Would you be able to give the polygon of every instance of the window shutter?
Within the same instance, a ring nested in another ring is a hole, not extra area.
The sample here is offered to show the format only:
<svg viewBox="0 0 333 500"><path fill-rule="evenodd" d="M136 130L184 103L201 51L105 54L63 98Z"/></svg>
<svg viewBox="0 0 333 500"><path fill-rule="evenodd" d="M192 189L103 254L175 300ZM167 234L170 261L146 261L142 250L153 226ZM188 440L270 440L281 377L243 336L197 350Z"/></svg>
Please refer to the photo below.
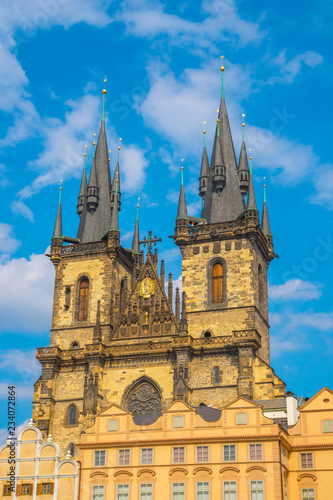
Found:
<svg viewBox="0 0 333 500"><path fill-rule="evenodd" d="M16 492L16 496L18 496L22 494L22 485L17 485Z"/></svg>
<svg viewBox="0 0 333 500"><path fill-rule="evenodd" d="M42 484L37 484L37 495L42 494Z"/></svg>
<svg viewBox="0 0 333 500"><path fill-rule="evenodd" d="M54 485L52 482L50 485L50 493L53 494L54 490Z"/></svg>

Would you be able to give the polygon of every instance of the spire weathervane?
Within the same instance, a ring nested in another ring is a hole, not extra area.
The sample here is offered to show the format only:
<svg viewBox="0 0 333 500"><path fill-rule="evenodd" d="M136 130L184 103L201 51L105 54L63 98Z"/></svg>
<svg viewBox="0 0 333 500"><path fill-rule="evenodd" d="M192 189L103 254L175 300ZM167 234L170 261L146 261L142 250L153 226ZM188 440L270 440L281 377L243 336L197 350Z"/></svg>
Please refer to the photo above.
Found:
<svg viewBox="0 0 333 500"><path fill-rule="evenodd" d="M206 135L205 137L206 132L205 128L203 131L204 137L204 147L206 147L206 137L205 139ZM206 121L204 121L203 124L204 126L206 123Z"/></svg>
<svg viewBox="0 0 333 500"><path fill-rule="evenodd" d="M96 133L93 134L94 138L93 139L94 153L93 157L95 157L96 149Z"/></svg>
<svg viewBox="0 0 333 500"><path fill-rule="evenodd" d="M121 148L121 144L122 138L119 138L118 152L118 156L117 161L119 164L119 156Z"/></svg>
<svg viewBox="0 0 333 500"><path fill-rule="evenodd" d="M224 56L221 56L222 64L220 68L221 74L221 98L224 98L224 79L223 75L224 75L225 68L223 64L223 62Z"/></svg>
<svg viewBox="0 0 333 500"><path fill-rule="evenodd" d="M107 91L105 87L105 85L107 80L105 77L104 82L104 87L102 91L103 95L103 104L102 121L106 120L105 119L105 99Z"/></svg>
<svg viewBox="0 0 333 500"><path fill-rule="evenodd" d="M243 112L242 117L243 119L242 126L243 130L242 128L242 140L244 143L244 136L245 120L245 115Z"/></svg>
<svg viewBox="0 0 333 500"><path fill-rule="evenodd" d="M250 167L250 175L252 175L252 157L251 150L253 149L249 148L250 156L249 155Z"/></svg>

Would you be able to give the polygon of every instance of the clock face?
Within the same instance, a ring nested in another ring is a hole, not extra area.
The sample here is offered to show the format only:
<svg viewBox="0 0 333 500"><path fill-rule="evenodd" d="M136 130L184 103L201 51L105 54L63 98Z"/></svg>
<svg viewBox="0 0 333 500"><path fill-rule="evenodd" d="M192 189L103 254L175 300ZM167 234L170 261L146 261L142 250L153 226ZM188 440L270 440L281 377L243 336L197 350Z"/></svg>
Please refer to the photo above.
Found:
<svg viewBox="0 0 333 500"><path fill-rule="evenodd" d="M152 278L148 277L145 277L140 283L140 295L144 298L148 298L154 293L155 287L155 282Z"/></svg>

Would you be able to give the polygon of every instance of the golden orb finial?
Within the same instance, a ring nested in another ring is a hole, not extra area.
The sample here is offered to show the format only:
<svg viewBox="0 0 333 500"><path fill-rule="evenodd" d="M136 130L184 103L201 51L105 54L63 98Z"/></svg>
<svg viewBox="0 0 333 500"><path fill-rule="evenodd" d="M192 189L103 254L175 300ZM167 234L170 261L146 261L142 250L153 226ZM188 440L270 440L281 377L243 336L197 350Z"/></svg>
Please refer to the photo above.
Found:
<svg viewBox="0 0 333 500"><path fill-rule="evenodd" d="M103 94L106 94L107 92L106 87L105 89L105 84L107 80L105 77L104 82L104 87L102 91Z"/></svg>
<svg viewBox="0 0 333 500"><path fill-rule="evenodd" d="M206 130L203 130L203 133L206 134ZM206 123L206 121L203 121L204 126Z"/></svg>
<svg viewBox="0 0 333 500"><path fill-rule="evenodd" d="M245 127L245 123L244 119L245 117L245 113L243 113L242 116L243 120L242 127Z"/></svg>
<svg viewBox="0 0 333 500"><path fill-rule="evenodd" d="M138 197L137 208L139 208L140 197Z"/></svg>
<svg viewBox="0 0 333 500"><path fill-rule="evenodd" d="M119 138L119 142L118 150L122 149L121 148L120 144L122 143L120 141L122 141L122 138Z"/></svg>
<svg viewBox="0 0 333 500"><path fill-rule="evenodd" d="M223 73L225 71L225 67L223 66L223 62L224 56L221 56L222 63L222 67L221 65L220 69Z"/></svg>
<svg viewBox="0 0 333 500"><path fill-rule="evenodd" d="M86 151L87 145L83 146L85 147L84 157L88 156L86 155Z"/></svg>
<svg viewBox="0 0 333 500"><path fill-rule="evenodd" d="M181 169L182 171L184 169L183 165L184 159L181 159L182 164Z"/></svg>
<svg viewBox="0 0 333 500"><path fill-rule="evenodd" d="M63 180L61 178L60 183L59 191L60 190L61 192L62 188L62 184Z"/></svg>

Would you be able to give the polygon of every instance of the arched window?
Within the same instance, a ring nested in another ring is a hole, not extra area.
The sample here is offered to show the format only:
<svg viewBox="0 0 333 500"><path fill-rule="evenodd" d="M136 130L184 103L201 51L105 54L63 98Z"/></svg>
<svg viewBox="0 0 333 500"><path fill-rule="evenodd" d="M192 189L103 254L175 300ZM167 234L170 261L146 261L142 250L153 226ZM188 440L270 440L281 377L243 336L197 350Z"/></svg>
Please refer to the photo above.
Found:
<svg viewBox="0 0 333 500"><path fill-rule="evenodd" d="M213 267L213 303L219 303L223 302L223 267L221 263L216 263Z"/></svg>
<svg viewBox="0 0 333 500"><path fill-rule="evenodd" d="M71 344L71 348L74 349L79 349L79 345L77 341L75 341Z"/></svg>
<svg viewBox="0 0 333 500"><path fill-rule="evenodd" d="M211 338L211 332L207 331L204 333L204 337L207 338Z"/></svg>
<svg viewBox="0 0 333 500"><path fill-rule="evenodd" d="M71 426L76 425L76 421L77 413L76 407L75 405L71 405L68 410L68 425Z"/></svg>
<svg viewBox="0 0 333 500"><path fill-rule="evenodd" d="M79 298L78 319L80 321L87 321L88 317L88 304L89 286L89 282L88 278L84 278L80 281L79 288Z"/></svg>

